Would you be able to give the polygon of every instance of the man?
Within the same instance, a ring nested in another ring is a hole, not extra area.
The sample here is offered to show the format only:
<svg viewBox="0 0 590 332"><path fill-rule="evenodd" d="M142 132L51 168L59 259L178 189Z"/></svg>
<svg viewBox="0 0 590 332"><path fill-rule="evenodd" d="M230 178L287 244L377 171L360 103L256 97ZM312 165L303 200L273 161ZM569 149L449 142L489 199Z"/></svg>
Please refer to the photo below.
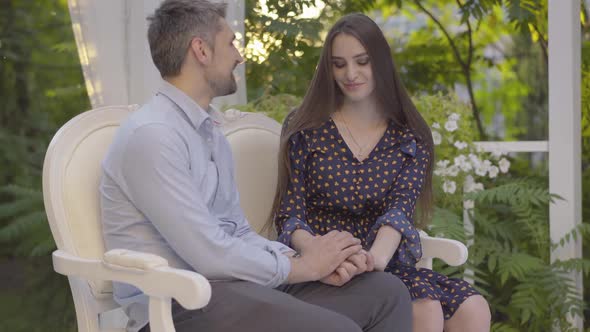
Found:
<svg viewBox="0 0 590 332"><path fill-rule="evenodd" d="M121 126L103 164L103 176L100 186L104 238L108 249L123 248L156 254L167 259L171 266L199 272L212 282L211 302L203 310L186 310L173 303L173 320L178 331L410 331L412 314L409 295L404 285L392 275L376 272L362 273L372 269L356 239L346 232L334 232L314 239L310 247L300 254L281 244L261 237L251 229L240 208L229 145L207 110L212 98L236 92L233 69L244 60L234 45L234 35L224 18L227 5L210 3L204 0L165 0L150 19L148 37L153 60L165 82L155 97L128 118ZM115 283L115 298L124 308L129 317L128 331L149 330L147 315L147 298L135 287Z"/></svg>

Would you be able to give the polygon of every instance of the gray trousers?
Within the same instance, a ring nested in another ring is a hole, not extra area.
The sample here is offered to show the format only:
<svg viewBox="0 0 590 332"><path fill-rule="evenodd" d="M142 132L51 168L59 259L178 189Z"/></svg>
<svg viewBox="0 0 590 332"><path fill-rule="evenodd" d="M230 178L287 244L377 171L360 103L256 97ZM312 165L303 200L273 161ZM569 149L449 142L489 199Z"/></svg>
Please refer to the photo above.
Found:
<svg viewBox="0 0 590 332"><path fill-rule="evenodd" d="M177 332L195 332L199 331L216 332L267 332L357 332L361 331L380 332L412 332L412 310L410 296L406 287L397 277L389 273L379 272L370 272L357 276L342 287L333 287L317 282L312 282L281 286L275 289L268 288L246 281L212 282L212 297L209 304L201 310L186 310L174 301L172 308L174 324ZM149 325L140 330L144 332L149 331Z"/></svg>

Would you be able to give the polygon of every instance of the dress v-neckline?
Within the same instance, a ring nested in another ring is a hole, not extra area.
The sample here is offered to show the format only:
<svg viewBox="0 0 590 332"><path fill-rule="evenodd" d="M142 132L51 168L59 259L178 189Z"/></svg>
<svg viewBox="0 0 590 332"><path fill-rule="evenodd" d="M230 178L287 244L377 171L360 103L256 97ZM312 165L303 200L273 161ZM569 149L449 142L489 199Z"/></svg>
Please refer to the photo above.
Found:
<svg viewBox="0 0 590 332"><path fill-rule="evenodd" d="M391 122L389 121L385 130L378 141L372 148L363 160L359 160L350 147L349 143L345 140L332 117L328 120L331 122L331 126L336 133L337 141L342 141L343 145L346 150L352 157L355 161L361 164L370 159L375 151L376 151L386 137L390 130Z"/></svg>

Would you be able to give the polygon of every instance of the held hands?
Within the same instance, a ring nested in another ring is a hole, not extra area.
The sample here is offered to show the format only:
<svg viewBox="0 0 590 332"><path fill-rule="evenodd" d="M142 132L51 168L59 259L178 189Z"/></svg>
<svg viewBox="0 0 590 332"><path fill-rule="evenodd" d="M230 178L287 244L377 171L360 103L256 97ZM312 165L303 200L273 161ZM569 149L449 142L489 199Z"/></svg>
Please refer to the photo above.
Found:
<svg viewBox="0 0 590 332"><path fill-rule="evenodd" d="M362 249L360 244L360 240L354 237L349 232L332 231L322 236L316 236L306 241L305 245L300 248L301 254L301 258L308 270L315 276L314 280L321 280L329 276L349 258L354 255L359 253ZM354 276L357 269L354 263L348 263L341 269L342 277L338 280L346 280L344 283ZM360 257L355 261L360 262ZM351 277L346 279L347 274ZM366 265L366 259L364 264Z"/></svg>
<svg viewBox="0 0 590 332"><path fill-rule="evenodd" d="M374 270L374 260L373 255L369 252L361 249L359 252L350 256L336 268L336 270L324 278L320 279L321 282L330 285L339 287L345 284L353 278L354 276L359 275L365 272L369 272Z"/></svg>

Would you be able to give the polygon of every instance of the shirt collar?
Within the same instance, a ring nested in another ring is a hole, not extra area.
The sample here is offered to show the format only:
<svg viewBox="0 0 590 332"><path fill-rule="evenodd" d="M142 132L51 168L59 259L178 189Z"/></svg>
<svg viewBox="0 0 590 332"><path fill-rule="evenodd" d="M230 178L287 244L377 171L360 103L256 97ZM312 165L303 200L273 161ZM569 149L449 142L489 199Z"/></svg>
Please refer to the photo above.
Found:
<svg viewBox="0 0 590 332"><path fill-rule="evenodd" d="M201 127L203 123L211 121L217 125L219 124L217 119L212 117L211 115L215 111L210 107L206 110L199 106L195 101L182 91L167 81L164 81L157 93L167 97L185 114L194 128L197 129Z"/></svg>

